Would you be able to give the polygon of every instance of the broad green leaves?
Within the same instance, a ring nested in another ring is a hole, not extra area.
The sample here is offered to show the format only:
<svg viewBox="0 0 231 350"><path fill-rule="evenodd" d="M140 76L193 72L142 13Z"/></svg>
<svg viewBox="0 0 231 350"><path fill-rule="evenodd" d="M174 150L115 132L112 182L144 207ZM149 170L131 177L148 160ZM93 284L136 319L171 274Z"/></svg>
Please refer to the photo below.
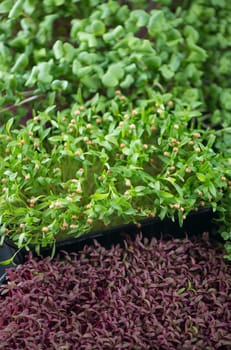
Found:
<svg viewBox="0 0 231 350"><path fill-rule="evenodd" d="M103 75L102 80L103 84L108 87L113 87L118 86L120 80L123 78L124 74L124 70L122 64L118 63L116 64L114 64L110 65L106 73Z"/></svg>
<svg viewBox="0 0 231 350"><path fill-rule="evenodd" d="M25 86L39 94L47 93L48 98L43 100L44 109L52 98L56 105L60 103L58 96L60 91L65 94L66 107L78 89L82 90L83 96L87 98L94 92L100 90L103 95L111 97L118 88L130 91L130 97L136 99L137 94L145 97L149 94L147 86L165 89L166 82L170 81L177 86L174 91L179 97L185 90L185 86L197 80L199 85L201 77L197 67L204 59L204 51L197 43L197 31L187 24L184 32L185 38L182 34L184 27L179 18L175 18L170 9L160 7L149 12L144 10L140 3L136 9L131 10L126 6L120 6L115 2L110 1L103 4L97 2L86 7L83 3L70 0L67 5L63 0L42 0L37 7L35 0L17 1L4 0L0 7L0 13L4 14L1 25L4 33L3 43L8 42L13 51L12 58L5 50L1 50L4 64L1 71L6 72L0 81L0 86L10 102L15 104L14 89L17 85L18 94L24 93ZM41 101L35 101L30 105L35 109L41 107ZM18 28L13 36L14 28Z"/></svg>
<svg viewBox="0 0 231 350"><path fill-rule="evenodd" d="M94 20L91 24L91 29L92 31L95 36L101 36L105 33L106 29L105 25L102 21L98 20Z"/></svg>
<svg viewBox="0 0 231 350"><path fill-rule="evenodd" d="M151 12L153 13L152 14L149 20L148 27L149 34L154 37L155 37L162 32L167 28L167 22L163 12L159 10L155 10Z"/></svg>

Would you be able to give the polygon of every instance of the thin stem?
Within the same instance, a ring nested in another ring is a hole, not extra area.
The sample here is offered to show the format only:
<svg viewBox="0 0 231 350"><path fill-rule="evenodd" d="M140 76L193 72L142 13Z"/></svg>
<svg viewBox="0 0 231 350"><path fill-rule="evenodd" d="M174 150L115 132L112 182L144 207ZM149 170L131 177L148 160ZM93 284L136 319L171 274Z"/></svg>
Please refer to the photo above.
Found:
<svg viewBox="0 0 231 350"><path fill-rule="evenodd" d="M16 105L11 105L2 109L1 111L0 109L0 113L2 113L8 110L10 110L15 107L20 106L27 103L37 99L41 97L43 95L34 95L36 96L31 96L23 100L18 103L14 104Z"/></svg>
<svg viewBox="0 0 231 350"><path fill-rule="evenodd" d="M211 130L212 133L217 134L218 134L229 131L231 132L231 127L226 127L228 128L224 128L219 130Z"/></svg>

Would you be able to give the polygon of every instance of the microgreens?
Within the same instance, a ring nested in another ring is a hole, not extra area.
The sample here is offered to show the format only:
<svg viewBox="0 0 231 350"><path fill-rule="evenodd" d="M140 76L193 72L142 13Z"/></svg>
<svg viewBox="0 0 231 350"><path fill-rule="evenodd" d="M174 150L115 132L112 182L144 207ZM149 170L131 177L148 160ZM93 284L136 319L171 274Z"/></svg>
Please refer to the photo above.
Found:
<svg viewBox="0 0 231 350"><path fill-rule="evenodd" d="M133 0L126 1L78 0L3 0L0 5L0 76L1 152L1 229L2 235L10 234L20 247L26 244L45 245L68 234L78 235L89 230L132 220L136 221L148 216L173 217L177 210L180 224L190 210L209 205L220 213L220 219L225 225L222 236L228 241L231 236L230 230L226 227L230 220L230 122L231 96L229 79L230 65L230 2L222 0L205 0L183 1L160 0L152 2ZM19 128L28 121L24 129Z"/></svg>
<svg viewBox="0 0 231 350"><path fill-rule="evenodd" d="M173 219L176 212L181 224L189 212L208 205L217 211L217 204L224 196L223 191L229 187L222 158L211 149L216 137L208 132L198 131L190 124L193 118L199 115L198 111L192 111L188 105L182 106L181 101L170 99L170 95L157 94L154 100L142 100L136 105L129 102L128 98L122 101L118 92L113 99L107 100L97 95L83 105L75 104L69 109L56 113L52 110L38 114L20 129L11 129L12 119L7 122L1 133L1 162L0 171L1 189L0 206L2 229L2 235L9 235L20 247L29 244L46 246L55 240L72 236L76 237L86 232L131 221L137 222L147 217L157 216L162 219L167 215Z"/></svg>
<svg viewBox="0 0 231 350"><path fill-rule="evenodd" d="M226 128L231 126L230 118L231 102L231 94L229 78L230 76L230 26L231 22L229 14L231 10L231 5L229 1L205 0L197 0L189 3L182 13L185 25L185 33L190 44L188 45L193 45L193 41L195 42L206 51L207 57L202 68L203 73L202 80L202 86L197 86L197 92L195 97L200 99L203 96L204 113L203 114L204 126L212 128ZM231 137L230 130L226 130L226 132L221 133L216 143L216 148L230 156ZM214 20L210 21L211 17Z"/></svg>
<svg viewBox="0 0 231 350"><path fill-rule="evenodd" d="M34 1L25 1L17 0L12 9L14 1L5 0L0 7L1 25L0 23L1 67L0 85L3 96L0 111L7 118L17 110L18 117L28 115L27 107L29 102L30 109L44 109L54 103L60 108L67 107L78 88L82 89L83 96L87 98L98 91L107 96L112 96L118 87L129 93L129 97L136 99L138 94L147 95L149 90L154 88L165 91L173 88L177 96L183 95L188 102L198 103L197 88L201 85L202 65L207 56L205 50L197 45L197 38L191 25L185 26L180 8L174 12L165 6L167 1L159 1L153 9L146 9L142 2L131 1L121 6L118 1L90 1L76 4L76 0L60 1L40 1L39 5Z"/></svg>
<svg viewBox="0 0 231 350"><path fill-rule="evenodd" d="M231 340L230 329L230 294L231 281L230 274L231 266L223 260L223 252L218 245L212 245L206 236L193 241L186 239L158 240L154 238L150 241L137 237L135 241L126 239L122 248L119 244L106 249L97 243L93 246L86 246L79 253L65 254L63 259L53 259L47 258L38 260L30 256L26 263L8 271L8 283L1 288L0 297L1 318L0 323L0 341L3 349L104 349L175 350L208 349L229 349Z"/></svg>

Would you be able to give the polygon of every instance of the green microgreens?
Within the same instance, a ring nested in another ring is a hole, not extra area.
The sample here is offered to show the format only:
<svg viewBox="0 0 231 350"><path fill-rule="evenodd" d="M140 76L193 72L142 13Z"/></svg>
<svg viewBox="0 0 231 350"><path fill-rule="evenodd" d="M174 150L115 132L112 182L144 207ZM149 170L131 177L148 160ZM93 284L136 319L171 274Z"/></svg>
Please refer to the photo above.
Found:
<svg viewBox="0 0 231 350"><path fill-rule="evenodd" d="M190 210L207 205L218 211L224 224L223 237L229 241L231 234L227 226L230 221L230 112L231 108L230 71L230 20L231 3L223 0L205 0L183 1L159 0L152 3L140 0L118 1L88 0L84 1L68 0L3 0L0 5L0 107L2 131L1 138L1 154L2 205L1 231L4 236L8 231L20 245L31 244L45 245L55 239L66 235L86 232L91 229L129 220L136 221L144 217L156 215L162 218L167 214L172 217L177 210L180 223ZM31 119L24 129L19 127ZM76 216L78 221L73 222L71 218Z"/></svg>
<svg viewBox="0 0 231 350"><path fill-rule="evenodd" d="M2 235L8 234L20 247L29 244L46 246L55 240L71 236L75 237L87 232L118 224L122 222L135 222L148 217L159 216L162 220L166 215L174 219L176 212L181 224L189 212L205 206L210 206L217 211L217 203L223 198L223 190L229 187L222 158L211 149L215 136L189 126L192 119L199 112L190 110L189 106L182 106L179 100L166 100L171 96L156 94L156 102L143 100L135 106L127 99L121 101L119 92L113 100L107 100L97 95L83 106L76 103L69 109L60 112L56 115L53 111L43 112L27 122L26 126L19 129L11 129L11 120L6 125L1 132L1 159L0 174L2 194L0 200Z"/></svg>

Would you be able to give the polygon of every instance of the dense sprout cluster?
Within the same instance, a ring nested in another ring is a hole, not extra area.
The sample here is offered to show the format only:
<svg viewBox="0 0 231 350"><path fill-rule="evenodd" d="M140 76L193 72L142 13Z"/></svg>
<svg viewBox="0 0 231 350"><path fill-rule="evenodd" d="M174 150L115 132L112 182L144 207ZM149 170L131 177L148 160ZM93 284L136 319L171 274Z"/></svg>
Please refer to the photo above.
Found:
<svg viewBox="0 0 231 350"><path fill-rule="evenodd" d="M181 10L174 12L167 7L162 7L157 4L145 10L140 3L140 8L134 8L128 4L120 5L118 1L89 1L89 6L75 1L42 1L38 4L34 1L25 1L18 0L12 9L12 2L7 0L0 7L0 15L3 20L0 27L2 54L0 84L3 95L1 102L2 106L14 103L19 104L29 100L32 108L43 109L54 103L61 109L73 100L73 96L80 87L85 98L97 92L110 96L119 87L129 93L130 98L136 99L138 94L147 95L149 90L155 89L165 91L174 89L176 95L180 96L183 92L189 102L192 89L201 86L202 65L207 56L205 50L197 44L198 36L194 35L194 31L191 25L184 26ZM9 113L10 109L3 108L3 112Z"/></svg>
<svg viewBox="0 0 231 350"><path fill-rule="evenodd" d="M198 39L198 45L206 50L207 57L203 69L203 85L200 87L204 97L204 113L206 117L206 126L220 128L226 128L226 132L220 134L220 137L217 143L218 148L230 156L231 148L231 99L230 76L230 58L231 20L229 14L231 10L231 5L230 1L203 0L189 1L189 6L185 9L184 18L186 23L194 26L194 32Z"/></svg>
<svg viewBox="0 0 231 350"><path fill-rule="evenodd" d="M224 240L230 241L230 190L231 186L230 155L231 98L230 79L230 16L231 6L229 0L159 0L155 1L73 0L3 0L0 5L0 100L1 128L0 135L3 165L0 166L1 186L1 237L10 234L19 246L30 243L38 245L45 245L56 239L58 231L81 234L90 229L112 224L115 212L122 222L133 221L153 214L160 217L173 216L176 208L181 223L190 210L207 205L219 213L220 220L225 225L221 229ZM75 180L77 193L74 197L76 215L83 223L73 222L65 215L59 219L56 212L74 201L65 191L75 185L64 182ZM126 100L130 103L124 106L124 118L138 108L138 115L121 121L120 105ZM106 170L106 186L98 191L97 181L90 172L94 173L102 180ZM98 203L97 214L93 209L88 197L95 196L95 189ZM87 102L87 114L74 115L74 108L84 107ZM143 125L145 117L147 124L155 119L155 125L144 131ZM111 196L117 201L117 190L120 196L119 201L114 206L106 200ZM124 167L121 171L116 167L116 175L111 169L114 162ZM101 211L103 225L94 227ZM149 180L156 183L150 192L146 185ZM231 245L227 243L227 251L230 256ZM135 165L132 172L123 170ZM26 129L19 129L29 120ZM143 177L144 172L152 177L148 179ZM25 216L26 223L17 219ZM11 207L20 206L15 213ZM128 193L127 200L120 192ZM81 190L87 198L81 199ZM121 98L115 97L119 90ZM105 210L101 205L105 199ZM61 122L66 128L60 127Z"/></svg>
<svg viewBox="0 0 231 350"><path fill-rule="evenodd" d="M211 148L215 140L214 134L196 129L193 125L193 119L199 112L191 110L189 104L182 105L179 100L171 100L171 94L156 94L150 101L142 100L132 105L128 98L117 91L114 100L109 102L98 95L83 105L76 104L71 108L54 115L48 111L39 114L28 122L24 128L13 129L11 120L7 123L1 136L0 153L0 180L2 191L0 198L0 209L2 224L1 237L7 234L21 247L31 244L37 247L52 244L55 240L78 236L87 232L111 227L124 223L134 222L154 216L164 219L166 215L174 219L176 213L181 225L189 212L206 207L217 209L217 203L223 199L225 191L229 191L231 185L226 167L221 156L216 154Z"/></svg>
<svg viewBox="0 0 231 350"><path fill-rule="evenodd" d="M153 239L149 241L138 236L134 242L126 238L123 246L113 246L108 250L96 243L93 247L87 246L79 253L66 254L64 259L51 259L36 260L30 256L26 264L8 271L9 281L2 289L0 303L1 310L0 329L0 340L1 348L7 350L38 349L43 350L63 349L67 350L78 349L82 350L91 349L107 350L111 349L164 350L199 350L230 349L231 342L230 327L231 317L230 310L231 306L230 291L231 285L230 266L224 262L222 249L209 243L205 234L204 240L196 241L174 239L167 241Z"/></svg>
<svg viewBox="0 0 231 350"><path fill-rule="evenodd" d="M75 0L55 1L17 0L15 4L13 0L5 0L0 6L1 23L0 28L1 63L0 85L2 93L1 103L3 116L9 116L17 110L18 117L28 115L28 109L42 110L54 103L59 110L72 102L79 88L86 98L97 92L111 97L114 91L119 87L134 100L140 95L148 96L151 90L170 91L193 106L201 105L204 111L209 112L209 118L221 122L221 112L226 115L226 126L229 118L227 113L230 109L230 91L228 83L229 65L229 16L230 6L227 1L177 1L142 1L87 1L83 3Z"/></svg>

